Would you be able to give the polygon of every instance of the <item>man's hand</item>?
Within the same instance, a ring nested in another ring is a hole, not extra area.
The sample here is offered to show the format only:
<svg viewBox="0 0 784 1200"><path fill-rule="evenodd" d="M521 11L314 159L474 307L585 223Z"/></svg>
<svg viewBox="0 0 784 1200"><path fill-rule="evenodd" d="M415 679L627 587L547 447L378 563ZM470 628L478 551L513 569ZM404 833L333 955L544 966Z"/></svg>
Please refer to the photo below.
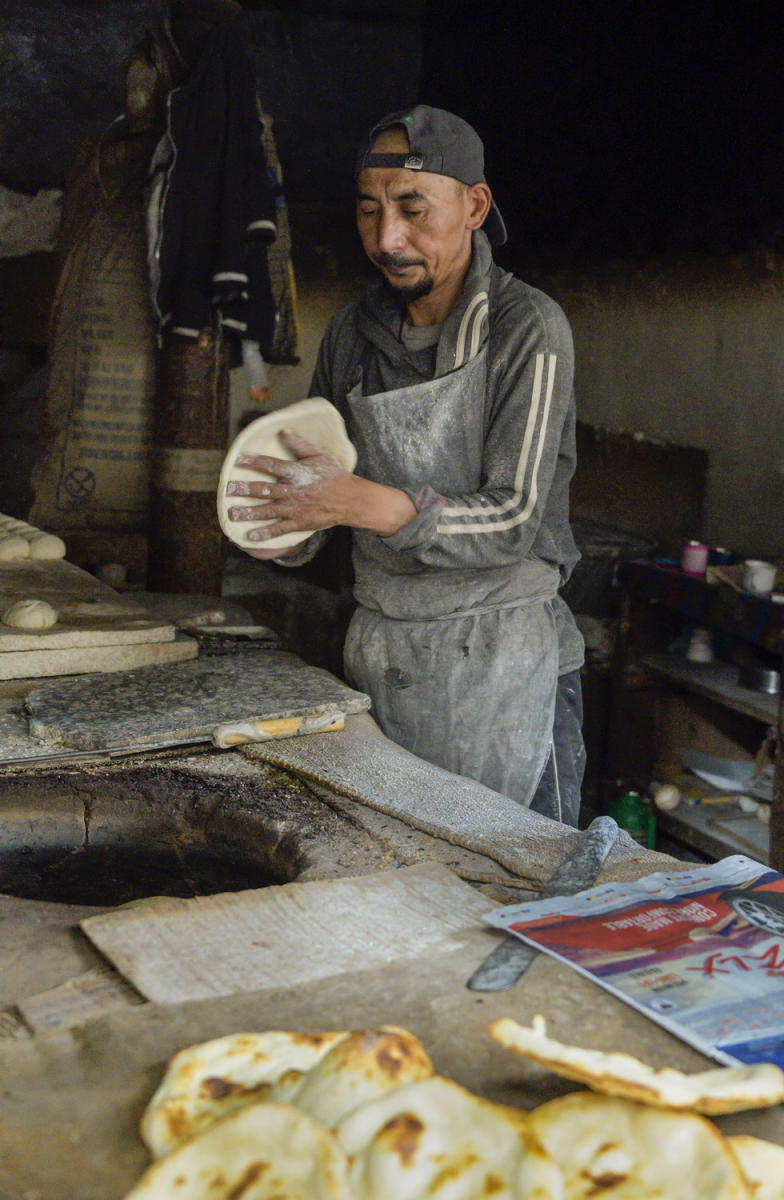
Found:
<svg viewBox="0 0 784 1200"><path fill-rule="evenodd" d="M397 531L415 515L415 506L404 492L365 480L346 471L329 456L298 435L283 430L280 436L297 458L295 462L259 455L240 455L235 464L271 476L273 481L232 481L226 486L229 495L257 498L266 501L260 505L240 505L229 508L229 519L240 521L271 520L275 523L248 532L248 541L259 542L259 549L247 551L258 558L283 557L289 550L264 549L263 542L287 533L324 529L339 525L365 529L387 536Z"/></svg>

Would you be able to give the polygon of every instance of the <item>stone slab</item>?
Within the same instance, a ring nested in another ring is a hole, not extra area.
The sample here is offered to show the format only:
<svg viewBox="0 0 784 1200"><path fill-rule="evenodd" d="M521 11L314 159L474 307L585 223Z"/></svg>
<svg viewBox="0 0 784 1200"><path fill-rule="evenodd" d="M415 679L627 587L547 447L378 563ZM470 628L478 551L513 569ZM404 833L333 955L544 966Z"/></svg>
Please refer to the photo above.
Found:
<svg viewBox="0 0 784 1200"><path fill-rule="evenodd" d="M264 720L320 713L335 708L354 714L370 707L369 697L346 686L326 671L308 666L293 654L269 648L215 657L205 657L168 667L153 667L125 673L122 677L94 678L38 687L29 692L26 703L30 718L30 733L52 747L94 750L150 744L160 745L209 736L216 725L227 721Z"/></svg>

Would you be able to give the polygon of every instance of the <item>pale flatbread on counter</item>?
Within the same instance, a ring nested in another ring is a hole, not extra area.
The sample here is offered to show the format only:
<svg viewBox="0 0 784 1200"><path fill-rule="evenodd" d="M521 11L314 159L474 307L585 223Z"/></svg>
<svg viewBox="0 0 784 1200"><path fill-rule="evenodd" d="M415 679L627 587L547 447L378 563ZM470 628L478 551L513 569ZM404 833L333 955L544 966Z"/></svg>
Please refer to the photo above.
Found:
<svg viewBox="0 0 784 1200"><path fill-rule="evenodd" d="M300 1034L280 1031L235 1034L181 1050L172 1060L160 1085L143 1114L140 1125L141 1136L153 1157L160 1157L232 1111L257 1102L290 1103L330 1129L355 1107L412 1081L431 1077L434 1068L420 1041L408 1031L390 1026L371 1030L338 1033Z"/></svg>
<svg viewBox="0 0 784 1200"><path fill-rule="evenodd" d="M144 1112L140 1126L142 1139L154 1158L167 1154L178 1145L237 1108L251 1104L266 1096L271 1088L285 1077L291 1084L297 1081L338 1043L350 1035L344 1032L305 1034L281 1031L269 1031L262 1033L238 1033L185 1048L171 1059L163 1079Z"/></svg>
<svg viewBox="0 0 784 1200"><path fill-rule="evenodd" d="M271 1090L269 1100L286 1100L330 1129L334 1129L347 1113L406 1084L432 1077L434 1072L432 1063L419 1039L406 1030L391 1026L351 1033L331 1049L292 1086L283 1081Z"/></svg>
<svg viewBox="0 0 784 1200"><path fill-rule="evenodd" d="M695 1113L659 1109L630 1101L579 1091L548 1102L530 1112L531 1129L563 1173L564 1195L569 1200L711 1200L747 1200L751 1194L739 1164L726 1139L708 1119Z"/></svg>
<svg viewBox="0 0 784 1200"><path fill-rule="evenodd" d="M733 1091L728 1081L705 1089L704 1080L723 1071L685 1077L678 1072L656 1072L629 1056L583 1051L547 1039L542 1018L529 1030L505 1018L490 1025L492 1036L534 1060L605 1083L607 1061L616 1073L624 1059L633 1091L652 1075L666 1077L665 1089L647 1088L646 1102L587 1091L574 1092L527 1111L492 1102L437 1074L420 1039L398 1026L318 1034L277 1031L235 1034L186 1048L175 1055L141 1122L142 1136L155 1159L125 1200L386 1200L599 1200L784 1200L784 1147L745 1135L726 1137L708 1118L684 1107L686 1094L726 1105ZM665 1107L662 1094L673 1081L681 1108Z"/></svg>
<svg viewBox="0 0 784 1200"><path fill-rule="evenodd" d="M784 1147L749 1135L735 1135L728 1138L731 1149L738 1160L754 1200L784 1200Z"/></svg>
<svg viewBox="0 0 784 1200"><path fill-rule="evenodd" d="M404 1086L377 1100L362 1105L342 1121L335 1133L350 1159L350 1180L356 1200L434 1200L441 1196L454 1200L475 1200L479 1197L497 1197L501 1200L562 1200L561 1172L531 1133L527 1117L523 1112L484 1100L444 1077L437 1077Z"/></svg>

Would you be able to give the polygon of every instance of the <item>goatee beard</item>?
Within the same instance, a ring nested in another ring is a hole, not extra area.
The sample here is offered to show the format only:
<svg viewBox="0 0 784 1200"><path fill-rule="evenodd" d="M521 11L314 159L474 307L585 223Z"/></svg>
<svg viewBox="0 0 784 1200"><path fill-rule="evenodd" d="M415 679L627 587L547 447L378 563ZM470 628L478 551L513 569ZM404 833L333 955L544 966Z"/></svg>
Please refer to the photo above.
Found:
<svg viewBox="0 0 784 1200"><path fill-rule="evenodd" d="M404 305L412 302L427 295L432 291L434 284L434 279L427 269L424 260L407 260L402 257L384 252L381 252L374 257L375 264L379 269L409 266L418 266L425 267L425 273L418 283L398 286L392 284L388 277L384 276L387 286L394 296Z"/></svg>
<svg viewBox="0 0 784 1200"><path fill-rule="evenodd" d="M409 304L429 294L433 289L434 281L432 276L426 275L419 282L406 286L394 286L385 276L384 281L389 291L402 306Z"/></svg>

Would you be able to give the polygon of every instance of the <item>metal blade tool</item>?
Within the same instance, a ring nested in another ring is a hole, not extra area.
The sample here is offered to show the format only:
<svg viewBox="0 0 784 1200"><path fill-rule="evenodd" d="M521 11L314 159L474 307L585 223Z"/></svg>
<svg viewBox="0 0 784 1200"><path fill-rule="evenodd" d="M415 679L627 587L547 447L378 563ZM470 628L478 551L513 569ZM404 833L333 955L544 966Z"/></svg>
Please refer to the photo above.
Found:
<svg viewBox="0 0 784 1200"><path fill-rule="evenodd" d="M576 894L594 884L619 832L619 827L612 817L602 815L594 819L580 835L576 846L559 865L542 889L539 900ZM504 990L513 986L540 952L533 947L510 935L494 948L469 979L467 985L471 990L488 991Z"/></svg>

